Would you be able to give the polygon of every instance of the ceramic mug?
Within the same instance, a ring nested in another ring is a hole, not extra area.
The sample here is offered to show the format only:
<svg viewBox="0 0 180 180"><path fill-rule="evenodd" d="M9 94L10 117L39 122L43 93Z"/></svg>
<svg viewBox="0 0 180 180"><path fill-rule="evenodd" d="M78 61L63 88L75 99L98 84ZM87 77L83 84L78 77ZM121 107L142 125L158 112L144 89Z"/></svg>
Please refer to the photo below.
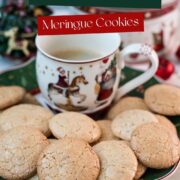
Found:
<svg viewBox="0 0 180 180"><path fill-rule="evenodd" d="M75 111L89 114L99 111L110 105L114 99L116 102L121 97L132 90L150 79L155 73L158 67L158 57L155 51L150 46L141 44L133 44L128 46L119 53L119 48L121 41L121 39L118 33L108 33L106 34L92 34L70 35L46 36L37 36L36 40L36 44L38 48L36 64L37 77L40 89L50 107L59 111ZM119 88L119 84L121 76L121 71L124 67L124 57L131 53L137 53L145 55L151 62L151 67L141 75L131 80L126 84ZM53 52L73 50L79 49L98 53L97 57L91 59L87 58L82 60L66 59L61 59L53 55Z"/></svg>

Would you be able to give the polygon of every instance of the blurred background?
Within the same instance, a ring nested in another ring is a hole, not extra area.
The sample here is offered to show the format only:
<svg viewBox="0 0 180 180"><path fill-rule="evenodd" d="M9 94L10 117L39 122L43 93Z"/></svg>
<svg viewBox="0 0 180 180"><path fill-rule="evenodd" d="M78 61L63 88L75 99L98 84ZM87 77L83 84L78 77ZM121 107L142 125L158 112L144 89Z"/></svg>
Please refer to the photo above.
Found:
<svg viewBox="0 0 180 180"><path fill-rule="evenodd" d="M104 14L113 13L136 12L144 12L145 24L145 31L141 33L121 33L122 41L120 48L121 49L131 43L146 43L151 45L155 49L159 56L159 67L156 75L159 81L177 85L180 86L180 32L179 17L180 11L179 4L179 0L162 0L162 9L157 10L151 9L126 9L114 8L92 7L74 7L52 6L47 7L43 6L33 7L35 6L27 6L24 0L0 0L0 69L0 73L7 69L26 62L36 55L36 47L34 42L37 31L37 16L48 15L57 15L80 14ZM136 54L133 54L127 58L128 63L127 65L137 69L145 70L149 66L147 59ZM141 59L141 63L137 62Z"/></svg>

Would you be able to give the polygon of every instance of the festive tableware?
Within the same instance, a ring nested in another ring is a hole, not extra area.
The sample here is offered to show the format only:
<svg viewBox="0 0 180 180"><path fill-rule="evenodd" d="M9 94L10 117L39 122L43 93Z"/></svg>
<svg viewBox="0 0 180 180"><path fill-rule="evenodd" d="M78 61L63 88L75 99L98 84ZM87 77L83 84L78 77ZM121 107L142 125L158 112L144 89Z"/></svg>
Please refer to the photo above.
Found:
<svg viewBox="0 0 180 180"><path fill-rule="evenodd" d="M158 58L156 53L150 46L141 44L133 44L126 47L119 53L118 49L121 41L119 34L110 33L108 34L96 34L53 36L38 36L36 40L36 44L38 48L37 59L37 63L36 67L39 86L44 96L47 100L52 108L61 111L77 111L85 113L93 113L103 109L110 105L113 99L118 100L119 98L138 86L150 79L156 72L158 65ZM152 65L145 73L137 78L132 78L132 80L123 86L118 88L119 81L121 76L121 71L124 67L124 58L131 53L137 53L146 56L150 61ZM76 49L87 50L93 53L100 54L95 57L90 59L77 60L73 59L71 60L58 58L52 54L59 51L78 50Z"/></svg>
<svg viewBox="0 0 180 180"><path fill-rule="evenodd" d="M177 30L179 22L179 13L178 4L179 0L162 0L162 8L157 10L151 9L124 9L112 8L90 7L81 7L80 9L84 12L90 13L93 14L115 13L134 12L144 12L144 19L145 17L144 26L144 32L124 33L122 33L122 41L124 46L127 46L129 44L137 42L143 43L147 43L153 46L156 51L161 54L167 51L172 51L169 49L173 49L175 45L177 40L176 35L177 37ZM81 12L76 12L79 13L83 13ZM138 56L133 56L136 57Z"/></svg>
<svg viewBox="0 0 180 180"><path fill-rule="evenodd" d="M25 88L32 94L36 96L40 102L43 102L44 100L39 90L37 81L35 73L35 60L33 59L25 64L10 70L1 74L0 75L0 85L17 85L21 86ZM179 163L168 169L160 170L148 169L144 176L141 178L144 180L152 180L156 179L157 180L164 179L171 176L174 172L175 173ZM122 71L121 80L120 86L121 84L121 86L127 82L134 77L136 77L143 73L140 71L135 70L131 68L125 67ZM149 81L130 92L130 93L127 94L131 96L143 97L143 96L145 89L155 84L160 83L155 79L157 78L151 78ZM180 131L179 116L175 116L177 117L170 117L171 121L176 125L176 127L180 138Z"/></svg>

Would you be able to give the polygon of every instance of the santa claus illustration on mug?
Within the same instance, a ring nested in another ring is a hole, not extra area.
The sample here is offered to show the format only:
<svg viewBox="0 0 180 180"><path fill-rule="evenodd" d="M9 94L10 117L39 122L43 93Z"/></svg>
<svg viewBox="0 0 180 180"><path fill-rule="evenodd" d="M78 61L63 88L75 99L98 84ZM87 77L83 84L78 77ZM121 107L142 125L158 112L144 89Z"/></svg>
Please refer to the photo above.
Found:
<svg viewBox="0 0 180 180"><path fill-rule="evenodd" d="M114 59L107 68L108 69L103 70L100 74L96 76L96 83L97 81L96 90L97 90L96 93L98 94L97 98L97 102L100 101L106 100L107 99L111 96L113 92L113 88L115 83L116 77L116 59ZM101 68L105 68L103 66L107 66L108 60L109 59L106 59L102 62L105 64L101 66L103 67Z"/></svg>
<svg viewBox="0 0 180 180"><path fill-rule="evenodd" d="M48 89L51 90L52 88L57 90L58 92L58 93L62 94L65 98L66 97L68 96L67 91L69 87L69 79L66 74L66 72L62 67L58 67L57 70L59 73L58 77L58 81L55 83L50 83Z"/></svg>

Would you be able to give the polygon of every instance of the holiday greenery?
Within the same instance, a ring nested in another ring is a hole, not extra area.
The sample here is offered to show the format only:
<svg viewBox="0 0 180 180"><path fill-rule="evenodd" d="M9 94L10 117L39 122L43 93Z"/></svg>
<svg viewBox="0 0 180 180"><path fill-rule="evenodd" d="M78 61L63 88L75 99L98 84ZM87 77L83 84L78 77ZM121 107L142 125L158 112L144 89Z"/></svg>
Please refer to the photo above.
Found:
<svg viewBox="0 0 180 180"><path fill-rule="evenodd" d="M37 16L45 15L49 15L52 13L50 9L46 7L41 6L35 7L30 7L22 4L21 6L17 3L18 4L12 3L8 4L8 5L1 7L0 11L1 11L2 16L0 20L0 54L6 56L10 57L12 59L20 59L25 60L27 59L35 53L36 49L34 41L35 36L37 32Z"/></svg>

